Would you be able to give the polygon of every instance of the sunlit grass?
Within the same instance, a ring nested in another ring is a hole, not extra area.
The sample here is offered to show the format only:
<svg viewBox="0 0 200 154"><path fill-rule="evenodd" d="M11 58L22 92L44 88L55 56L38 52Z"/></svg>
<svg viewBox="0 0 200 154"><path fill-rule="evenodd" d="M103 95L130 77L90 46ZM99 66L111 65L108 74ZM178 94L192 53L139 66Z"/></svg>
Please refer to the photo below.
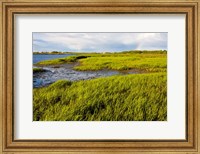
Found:
<svg viewBox="0 0 200 154"><path fill-rule="evenodd" d="M161 51L144 52L140 51L133 52L127 51L128 52L116 53L80 53L76 55L52 60L48 60L37 63L37 65L45 66L46 65L55 65L72 63L76 62L78 64L72 69L83 71L91 70L93 71L105 69L112 70L117 70L121 71L134 69L138 70L145 71L145 74L118 75L82 81L71 82L66 80L61 80L54 83L47 87L34 89L33 96L33 102L34 120L37 121L110 121L166 121L167 119L167 52Z"/></svg>
<svg viewBox="0 0 200 154"><path fill-rule="evenodd" d="M138 69L151 72L165 72L167 67L167 56L166 52L157 52L159 53L153 52L147 52L137 53L139 52L133 53L125 53L121 52L123 53L106 53L108 54L93 53L89 54L89 53L82 54L78 54L74 56L69 56L69 57L50 60L47 60L37 63L37 65L55 65L68 63L79 62L79 65L73 68L76 70L82 71L91 70L95 71L96 70L108 69L115 70L123 70Z"/></svg>
<svg viewBox="0 0 200 154"><path fill-rule="evenodd" d="M75 62L80 59L84 58L88 58L85 56L80 56L76 55L78 56L71 56L64 58L59 58L50 60L46 60L39 62L36 64L34 65L42 65L40 66L45 65L56 65L60 64L71 63Z"/></svg>
<svg viewBox="0 0 200 154"><path fill-rule="evenodd" d="M51 85L47 87L43 88L34 89L34 98L33 102L34 120L49 121L163 121L167 120L167 83L166 73L154 73L150 74L139 74L135 75L115 76L95 79L91 80L83 81L73 82L62 80L58 81Z"/></svg>
<svg viewBox="0 0 200 154"><path fill-rule="evenodd" d="M86 59L82 59L78 62L80 62L80 65L75 67L74 69L82 71L89 70L100 70L104 69L121 70L140 69L140 70L153 71L157 72L162 71L166 71L166 65L167 67L166 61L166 57L145 57L138 55L135 55L131 56L124 56L120 57L116 56L117 57L90 57Z"/></svg>

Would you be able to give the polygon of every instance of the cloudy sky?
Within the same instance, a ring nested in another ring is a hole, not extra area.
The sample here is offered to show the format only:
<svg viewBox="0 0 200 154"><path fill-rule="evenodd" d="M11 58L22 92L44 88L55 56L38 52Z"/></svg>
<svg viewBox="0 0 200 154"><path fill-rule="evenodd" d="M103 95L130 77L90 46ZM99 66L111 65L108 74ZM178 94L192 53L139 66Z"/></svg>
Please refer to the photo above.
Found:
<svg viewBox="0 0 200 154"><path fill-rule="evenodd" d="M167 50L167 33L35 33L34 31L33 36L33 51L62 51L85 52L97 52L108 51L112 52L128 50Z"/></svg>

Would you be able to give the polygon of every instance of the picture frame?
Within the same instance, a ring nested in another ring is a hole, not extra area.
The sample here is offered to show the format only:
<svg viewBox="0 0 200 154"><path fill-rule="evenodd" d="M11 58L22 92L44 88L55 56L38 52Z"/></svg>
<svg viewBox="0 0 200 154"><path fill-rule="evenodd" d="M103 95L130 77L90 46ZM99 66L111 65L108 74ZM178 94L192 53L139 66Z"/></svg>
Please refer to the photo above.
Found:
<svg viewBox="0 0 200 154"><path fill-rule="evenodd" d="M199 153L200 143L199 144L200 137L199 132L200 122L199 114L200 116L199 98L200 100L199 79L200 75L199 71L200 59L199 45L200 18L199 14L200 0L188 1L181 0L169 1L158 1L154 0L150 2L145 0L143 1L135 1L131 0L125 1L120 0L116 2L111 0L107 1L99 0L91 1L93 0L73 1L56 0L56 2L49 0L42 0L44 1L35 0L31 2L27 0L20 0L10 1L4 0L0 2L1 12L2 10L0 29L1 36L0 47L0 57L1 61L0 66L1 73L0 80L0 93L1 103L0 130L1 138L0 143L1 149L1 153L40 153L44 152L49 153L64 153L68 152L77 153L112 153L110 152L138 153ZM93 14L121 14L125 13L146 14L186 14L186 45L187 57L186 62L187 74L186 85L187 89L186 114L186 140L175 140L108 140L100 141L98 140L52 140L48 139L44 140L35 140L31 139L27 140L18 140L14 139L15 119L14 114L15 102L14 97L15 93L14 82L15 74L14 69L15 43L14 36L15 32L14 23L14 18L16 14L82 14L86 13Z"/></svg>

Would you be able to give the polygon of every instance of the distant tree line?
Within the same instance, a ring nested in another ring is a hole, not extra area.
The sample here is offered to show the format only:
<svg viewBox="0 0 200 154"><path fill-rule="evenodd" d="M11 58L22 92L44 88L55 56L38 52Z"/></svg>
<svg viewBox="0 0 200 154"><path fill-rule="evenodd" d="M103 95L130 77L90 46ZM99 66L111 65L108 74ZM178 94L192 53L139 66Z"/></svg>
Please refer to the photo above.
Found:
<svg viewBox="0 0 200 154"><path fill-rule="evenodd" d="M153 53L162 54L166 54L167 52L167 50L131 50L129 51L123 51L123 53L140 53L138 54L147 53Z"/></svg>
<svg viewBox="0 0 200 154"><path fill-rule="evenodd" d="M33 54L67 54L71 52L65 52L57 51L53 51L45 52L47 51L42 51L40 52L33 52Z"/></svg>

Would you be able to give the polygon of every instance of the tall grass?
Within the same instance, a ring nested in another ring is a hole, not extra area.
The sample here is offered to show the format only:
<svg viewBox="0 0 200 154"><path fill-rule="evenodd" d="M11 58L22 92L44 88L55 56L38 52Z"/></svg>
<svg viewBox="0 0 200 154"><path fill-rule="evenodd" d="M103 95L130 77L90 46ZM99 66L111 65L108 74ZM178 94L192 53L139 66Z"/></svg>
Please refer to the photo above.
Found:
<svg viewBox="0 0 200 154"><path fill-rule="evenodd" d="M80 65L75 67L75 68L73 69L82 71L91 70L100 70L104 69L121 70L137 69L154 72L166 71L167 64L166 57L145 57L137 55L132 55L134 56L125 56L117 57L119 56L113 57L90 57L86 59L82 59L78 62L80 62Z"/></svg>
<svg viewBox="0 0 200 154"><path fill-rule="evenodd" d="M150 74L142 74L119 76L120 75L109 77L99 78L85 81L69 82L71 81L62 80L58 81L47 87L42 88L34 89L33 105L34 119L32 120L49 121L163 121L167 120L167 83L166 73L154 73Z"/></svg>
<svg viewBox="0 0 200 154"><path fill-rule="evenodd" d="M151 51L153 52L140 52L142 53L135 52L131 52L125 53L127 52L117 53L106 53L108 54L93 53L77 54L77 55L64 58L49 60L42 61L36 64L37 65L55 65L68 63L79 62L79 65L78 65L73 69L81 71L94 70L92 71L106 69L119 70L123 70L138 69L151 72L166 72L167 64L167 56L166 52L158 52L158 53Z"/></svg>
<svg viewBox="0 0 200 154"><path fill-rule="evenodd" d="M34 120L47 121L163 121L167 120L167 77L166 73L167 67L167 51L151 51L153 52L145 51L126 51L121 53L80 53L74 56L39 62L37 65L55 65L78 62L78 65L73 69L82 71L91 70L95 71L96 70L108 69L115 70L128 70L133 69L144 70L148 72L148 74L117 75L115 76L100 78L89 80L72 82L65 80L61 80L54 83L47 87L34 89L33 96L33 104Z"/></svg>

